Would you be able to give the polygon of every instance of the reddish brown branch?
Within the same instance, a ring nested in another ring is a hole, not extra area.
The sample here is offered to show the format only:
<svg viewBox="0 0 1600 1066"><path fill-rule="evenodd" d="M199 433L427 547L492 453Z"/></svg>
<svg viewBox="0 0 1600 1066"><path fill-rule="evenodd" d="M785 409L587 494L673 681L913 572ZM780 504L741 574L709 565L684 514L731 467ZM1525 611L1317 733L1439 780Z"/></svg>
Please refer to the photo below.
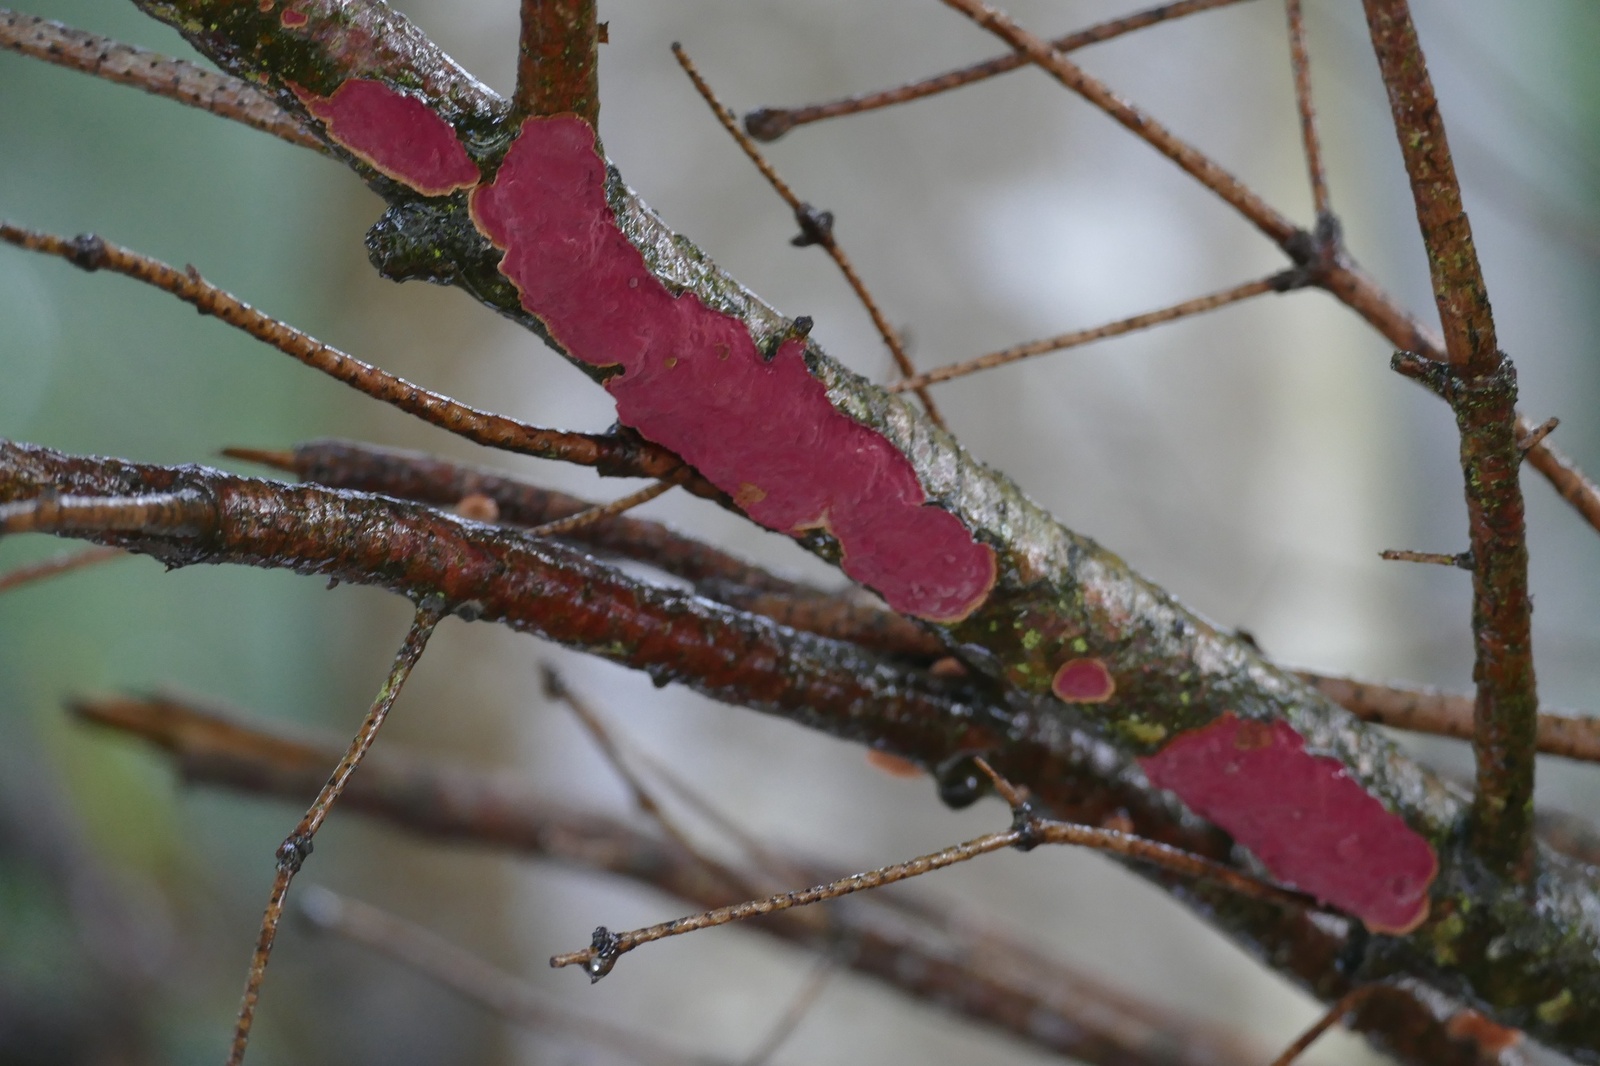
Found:
<svg viewBox="0 0 1600 1066"><path fill-rule="evenodd" d="M926 932L904 922L879 923L869 911L810 911L781 914L748 928L826 952L839 942L855 946L841 955L841 964L919 999L935 1002L973 1021L996 1027L1029 1044L1086 1062L1122 1066L1227 1066L1261 1059L1260 1052L1231 1035L1180 1021L1038 955L1028 945L951 929ZM605 816L579 813L529 794L525 783L380 751L374 753L347 791L343 806L437 839L477 842L580 868L627 878L707 909L735 902L739 897L723 876L691 853ZM170 699L110 698L77 702L73 711L86 720L140 737L172 754L185 780L302 800L314 791L337 747L291 740Z"/></svg>
<svg viewBox="0 0 1600 1066"><path fill-rule="evenodd" d="M158 288L273 347L312 368L430 424L487 447L595 467L605 472L662 479L683 477L683 462L666 450L646 442L620 440L614 436L546 430L471 407L368 364L267 315L201 278L192 266L184 271L88 234L69 239L0 221L0 239L23 249L57 256L87 271L108 270ZM720 499L721 494L695 476L682 482L692 491Z"/></svg>
<svg viewBox="0 0 1600 1066"><path fill-rule="evenodd" d="M1473 565L1476 704L1474 747L1478 770L1472 816L1472 847L1489 866L1525 882L1534 875L1533 814L1537 697L1531 642L1531 607L1523 500L1518 476L1521 463L1514 369L1498 350L1491 309L1431 81L1406 0L1363 0L1369 27L1411 186L1443 330L1448 365L1403 353L1395 358L1395 369L1424 383L1449 403L1458 421Z"/></svg>
<svg viewBox="0 0 1600 1066"><path fill-rule="evenodd" d="M944 654L944 645L919 625L891 612L856 602L849 593L837 594L792 582L653 521L612 517L560 534L559 538L650 565L695 584L697 592L714 600L773 619L789 627L854 643L891 655L927 660ZM316 441L283 453L231 447L224 453L295 473L304 480L451 507L472 495L492 500L500 524L536 527L590 510L591 503L485 470L418 454L341 441Z"/></svg>
<svg viewBox="0 0 1600 1066"><path fill-rule="evenodd" d="M599 28L594 0L521 0L521 24L518 50L517 81L512 103L515 116L573 113L591 125L596 125L599 108L598 71Z"/></svg>
<svg viewBox="0 0 1600 1066"><path fill-rule="evenodd" d="M295 145L327 153L325 144L307 129L299 117L283 109L249 82L177 59L31 15L0 9L0 47L118 84L132 86L265 132Z"/></svg>
<svg viewBox="0 0 1600 1066"><path fill-rule="evenodd" d="M1365 720L1392 727L1467 740L1473 739L1475 697L1426 687L1397 686L1298 671L1298 676L1338 703ZM1537 751L1577 760L1600 762L1600 719L1568 711L1540 712L1537 722Z"/></svg>
<svg viewBox="0 0 1600 1066"><path fill-rule="evenodd" d="M947 654L946 646L937 636L913 622L892 612L855 601L848 593L837 595L802 589L786 592L763 591L717 581L699 585L697 591L725 604L770 618L789 627L853 643L883 653L917 660L930 661Z"/></svg>
<svg viewBox="0 0 1600 1066"><path fill-rule="evenodd" d="M454 463L427 455L338 440L322 440L301 444L283 453L241 448L225 449L223 453L290 472L308 482L408 499L451 509L470 496L485 496L494 503L499 524L535 527L579 514L595 506L591 502L563 493L544 489L487 469ZM653 521L620 516L568 531L562 538L607 553L644 562L691 582L719 581L770 592L797 592L803 587ZM618 470L599 465L603 473L619 474L633 464L625 461ZM629 438L616 438L616 444L627 445Z"/></svg>
<svg viewBox="0 0 1600 1066"><path fill-rule="evenodd" d="M773 141L795 127L830 118L862 113L911 101L955 89L1026 66L1029 60L1020 53L1013 52L970 66L896 88L799 108L764 108L748 113L744 120L746 130L759 141ZM1069 52L1167 21L1239 2L1235 0L1181 0L1094 25L1084 30L1055 39L1049 43L1059 52Z"/></svg>
<svg viewBox="0 0 1600 1066"><path fill-rule="evenodd" d="M1489 302L1438 105L1406 0L1364 0L1364 7L1410 181L1440 315L1448 360L1458 371L1477 378L1495 373L1501 362Z"/></svg>

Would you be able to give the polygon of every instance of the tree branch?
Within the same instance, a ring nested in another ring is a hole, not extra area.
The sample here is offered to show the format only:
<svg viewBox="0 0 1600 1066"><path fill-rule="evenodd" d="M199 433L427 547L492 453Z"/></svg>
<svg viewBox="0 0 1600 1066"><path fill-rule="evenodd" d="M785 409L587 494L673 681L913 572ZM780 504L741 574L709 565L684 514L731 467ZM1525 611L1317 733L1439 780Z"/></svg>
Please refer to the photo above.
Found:
<svg viewBox="0 0 1600 1066"><path fill-rule="evenodd" d="M1264 1056L1230 1035L1182 1022L1176 1020L1040 956L1030 946L947 926L924 930L873 910L788 911L752 924L750 929L827 952L840 943L860 945L841 957L845 965L916 998L937 1002L981 1024L994 1025L1023 1041L1091 1063L1157 1060L1167 1066L1260 1061ZM607 817L578 813L528 794L526 784L381 750L373 754L346 794L344 806L433 839L484 844L633 880L708 909L738 901L734 888L694 856ZM247 726L218 712L201 711L167 697L79 700L72 708L83 719L135 735L171 753L184 780L301 800L313 793L337 747L333 741L313 745ZM1502 1048L1481 1046L1471 1031L1452 1025L1453 1010L1439 1008L1439 999L1387 985L1384 1012L1354 1021L1361 1031L1381 1034L1386 1046L1417 1066L1484 1066L1501 1061ZM1326 945L1322 959L1330 964L1348 949ZM799 859L794 865L821 871L820 864ZM1050 1018L1071 1022L1065 1025L1038 1024Z"/></svg>
<svg viewBox="0 0 1600 1066"><path fill-rule="evenodd" d="M0 49L8 50L122 85L131 86L254 128L295 145L328 154L328 148L297 115L284 110L249 82L177 59L31 15L0 9Z"/></svg>
<svg viewBox="0 0 1600 1066"><path fill-rule="evenodd" d="M1473 850L1487 865L1525 883L1534 877L1533 800L1538 701L1531 643L1531 603L1527 585L1528 562L1520 471L1515 371L1497 347L1492 314L1437 103L1406 0L1365 0L1364 7L1411 185L1444 333L1448 364L1405 353L1396 355L1394 367L1446 399L1456 416L1467 502L1473 571L1476 702L1474 744L1478 776L1471 821Z"/></svg>
<svg viewBox="0 0 1600 1066"><path fill-rule="evenodd" d="M863 113L949 91L1026 66L1030 60L1021 53L1013 52L970 66L889 90L799 108L761 108L746 115L744 121L750 135L761 141L773 141L795 127L830 118ZM1161 23L1235 3L1240 0L1178 0L1094 25L1084 30L1057 38L1050 42L1053 48L1064 53L1073 51Z"/></svg>
<svg viewBox="0 0 1600 1066"><path fill-rule="evenodd" d="M1434 688L1384 684L1298 671L1299 676L1339 704L1365 720L1393 727L1466 740L1474 739L1476 696L1446 692ZM1540 753L1600 763L1600 718L1571 711L1545 711L1537 715L1537 749Z"/></svg>
<svg viewBox="0 0 1600 1066"><path fill-rule="evenodd" d="M140 5L180 27L210 57L232 71L317 100L363 175L392 205L371 241L376 261L391 274L447 280L549 337L618 397L621 421L683 456L764 526L781 530L885 596L891 607L938 625L982 671L1041 704L1029 712L1034 727L1064 732L1090 722L1119 752L1241 837L1276 876L1356 912L1379 933L1425 925L1417 936L1382 938L1384 958L1482 998L1507 1024L1522 1024L1555 1047L1598 1047L1591 1020L1566 1005L1594 1001L1596 918L1582 908L1588 886L1554 860L1538 907L1504 905L1512 887L1479 878L1468 884L1455 836L1460 799L1374 734L1231 637L1219 633L1094 544L1054 523L1007 480L978 464L911 409L838 367L786 320L724 275L634 198L597 152L592 130L570 117L531 119L509 130L504 104L444 57L405 20L370 0L305 0L306 23L292 36L253 4L216 10L195 0ZM393 152L392 124L340 125L340 92L406 117L450 162L441 175ZM716 408L686 381L724 352L742 382L790 381L774 394L734 388L739 402ZM1385 841L1381 861L1352 864L1286 825L1342 834L1345 818ZM1258 912L1207 899L1219 922L1256 941L1297 936ZM1256 752L1282 769L1281 779L1222 773L1232 750ZM1285 802L1274 782L1295 786L1325 779L1335 788L1326 798ZM729 699L761 706L770 692L752 675L730 686ZM1001 771L1044 793L1038 764ZM802 462L790 436L803 425L820 427ZM1457 899L1473 901L1472 919L1457 937ZM870 456L869 469L845 468L834 456ZM1442 972L1437 961L1441 935L1456 957ZM895 493L860 494L868 484L898 484ZM1285 819L1257 836L1262 813ZM1260 792L1237 796L1233 783L1254 781ZM888 514L867 508L875 500L894 500ZM1006 732L1002 750L1028 749ZM561 258L583 247L596 258Z"/></svg>
<svg viewBox="0 0 1600 1066"><path fill-rule="evenodd" d="M592 126L596 124L600 102L598 87L598 48L600 33L594 0L521 0L521 12L516 85L512 101L514 117L545 116L571 112Z"/></svg>
<svg viewBox="0 0 1600 1066"><path fill-rule="evenodd" d="M923 927L899 913L869 907L788 912L748 926L752 930L821 952L839 952L842 965L919 1000L930 1001L1045 1050L1104 1066L1228 1066L1261 1058L1260 1052L1233 1035L1181 1021L1040 955L1024 944L950 927ZM529 794L525 783L380 750L372 755L345 795L344 806L430 838L490 846L588 871L613 874L707 909L727 905L741 898L721 870L685 849L605 816L577 812ZM84 720L139 737L170 753L184 780L301 801L314 792L327 764L338 755L336 744L297 741L167 697L80 700L71 709Z"/></svg>
<svg viewBox="0 0 1600 1066"><path fill-rule="evenodd" d="M686 475L681 459L648 442L608 434L590 434L543 429L462 404L362 361L264 313L204 280L192 266L183 271L88 233L69 239L0 221L0 240L30 251L56 256L86 271L108 270L160 289L310 367L425 422L481 445L505 451L594 467L603 473L669 479ZM691 476L684 483L692 491L716 497L717 491Z"/></svg>

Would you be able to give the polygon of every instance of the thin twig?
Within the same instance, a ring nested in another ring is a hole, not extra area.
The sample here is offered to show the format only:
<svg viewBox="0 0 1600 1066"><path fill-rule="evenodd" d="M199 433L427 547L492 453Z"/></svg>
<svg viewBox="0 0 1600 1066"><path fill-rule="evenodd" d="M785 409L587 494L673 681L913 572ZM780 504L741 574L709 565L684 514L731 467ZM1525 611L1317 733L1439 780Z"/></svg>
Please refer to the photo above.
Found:
<svg viewBox="0 0 1600 1066"><path fill-rule="evenodd" d="M282 109L250 82L209 70L186 60L174 58L31 15L0 9L0 47L118 84L132 86L265 132L295 145L327 153L328 148L296 115Z"/></svg>
<svg viewBox="0 0 1600 1066"><path fill-rule="evenodd" d="M530 529L529 534L535 536L556 537L563 536L617 517L662 495L676 485L673 481L661 480L609 503L593 506L576 514L550 521Z"/></svg>
<svg viewBox="0 0 1600 1066"><path fill-rule="evenodd" d="M277 850L277 872L253 954L227 1065L238 1066L244 1059L266 969L290 884L313 850L313 839L343 792L351 776L371 746L446 609L444 597L429 597L418 604L416 613L387 678L355 737L302 819Z"/></svg>
<svg viewBox="0 0 1600 1066"><path fill-rule="evenodd" d="M1303 1053L1327 1030L1341 1021L1345 1016L1358 1007L1378 989L1384 986L1374 984L1358 986L1342 997L1316 1022L1298 1037L1273 1061L1272 1066L1288 1066Z"/></svg>
<svg viewBox="0 0 1600 1066"><path fill-rule="evenodd" d="M1405 549L1385 549L1379 553L1380 558L1390 561L1400 561L1445 566L1469 570L1473 569L1474 562L1471 553L1449 553L1427 552Z"/></svg>
<svg viewBox="0 0 1600 1066"><path fill-rule="evenodd" d="M1556 490L1583 518L1595 530L1600 531L1600 486L1586 476L1572 460L1545 440L1528 449L1525 455L1526 461L1542 474ZM1518 432L1524 437L1530 436L1536 428L1526 420L1518 420Z"/></svg>
<svg viewBox="0 0 1600 1066"><path fill-rule="evenodd" d="M798 108L763 108L748 114L744 120L746 130L759 141L773 141L795 127L830 118L862 113L911 101L955 89L1026 66L1029 62L1025 56L1013 52L974 65L891 89ZM1055 39L1049 43L1058 51L1069 52L1160 23L1239 2L1235 0L1183 0L1157 6L1137 13L1097 24L1084 30Z"/></svg>
<svg viewBox="0 0 1600 1066"><path fill-rule="evenodd" d="M1043 844L1067 844L1090 847L1156 866L1166 871L1209 882L1250 900L1313 909L1317 901L1302 893L1272 884L1197 855L1126 833L1029 816L1011 830L989 834L901 863L893 864L810 888L751 900L619 934L597 927L588 948L551 957L552 968L582 965L593 983L608 974L622 955L653 941L834 899L900 882L1001 850L1018 846L1027 849Z"/></svg>
<svg viewBox="0 0 1600 1066"><path fill-rule="evenodd" d="M1168 158L1239 212L1295 260L1305 281L1323 288L1367 321L1398 348L1442 359L1445 343L1407 311L1347 257L1337 242L1299 229L1225 169L1052 50L1050 44L1020 28L1007 17L978 0L945 0L1008 43ZM1600 488L1569 460L1542 442L1528 453L1528 461L1547 478L1596 531L1600 531ZM1531 423L1518 422L1524 437L1533 431Z"/></svg>
<svg viewBox="0 0 1600 1066"><path fill-rule="evenodd" d="M117 559L130 557L128 553L117 547L105 546L67 553L35 563L22 565L0 574L0 593L5 593L29 584Z"/></svg>
<svg viewBox="0 0 1600 1066"><path fill-rule="evenodd" d="M1406 0L1363 0L1373 47L1390 101L1394 127L1408 174L1443 331L1446 363L1408 352L1397 353L1391 365L1448 401L1457 419L1473 569L1474 676L1478 693L1474 747L1477 773L1469 839L1473 851L1489 868L1525 882L1534 875L1533 799L1537 710L1523 497L1518 476L1523 454L1518 448L1519 429L1514 369L1498 348L1492 312L1436 98Z"/></svg>
<svg viewBox="0 0 1600 1066"><path fill-rule="evenodd" d="M884 387L891 392L928 386L1039 355L1073 348L1099 340L1126 334L1213 310L1270 292L1282 292L1291 286L1287 275L1279 273L1167 307L1087 329L1075 331L1021 344L962 363L944 366Z"/></svg>
<svg viewBox="0 0 1600 1066"><path fill-rule="evenodd" d="M666 836L687 852L699 858L709 867L719 866L703 855L690 837L676 823L659 804L641 779L633 772L611 732L599 715L582 697L572 691L558 672L546 662L539 666L545 697L559 701L567 706L593 741L603 757L628 790L636 808L656 823ZM743 881L729 871L733 884L739 884Z"/></svg>
<svg viewBox="0 0 1600 1066"><path fill-rule="evenodd" d="M819 210L799 198L759 151L754 142L741 128L734 113L722 104L680 44L675 43L671 46L675 57L717 119L793 212L801 233L792 242L797 246L818 245L824 249L837 266L869 315L905 380L915 377L916 372L898 333L885 317L834 235L832 213ZM931 397L923 387L912 387L930 420L944 429L946 425Z"/></svg>
<svg viewBox="0 0 1600 1066"><path fill-rule="evenodd" d="M516 1024L541 1033L557 1033L652 1066L707 1066L706 1059L664 1049L659 1039L576 1014L567 1004L558 1004L530 982L497 967L431 931L370 904L339 895L322 886L311 886L300 896L298 912L317 929L364 946L397 961Z"/></svg>
<svg viewBox="0 0 1600 1066"><path fill-rule="evenodd" d="M1561 420L1553 415L1528 433L1522 434L1520 420L1518 426L1518 448L1524 455L1541 444L1545 439L1559 427Z"/></svg>
<svg viewBox="0 0 1600 1066"><path fill-rule="evenodd" d="M1393 685L1300 671L1296 675L1363 720L1397 728L1467 740L1474 736L1474 695L1453 693L1429 687ZM1574 711L1541 711L1537 724L1537 751L1580 761L1600 762L1600 719Z"/></svg>
<svg viewBox="0 0 1600 1066"><path fill-rule="evenodd" d="M1041 956L1029 944L954 926L929 936L905 922L880 922L861 910L793 910L750 928L811 950L831 951L837 943L856 945L853 951L830 956L843 966L911 996L1003 1031L1028 1044L1092 1064L1123 1064L1154 1058L1173 1066L1224 1066L1263 1058L1236 1037L1172 1017ZM494 847L592 872L611 873L708 909L740 898L697 858L613 818L573 811L529 792L527 780L449 766L436 759L406 758L389 748L374 752L351 784L340 809L370 815L425 838ZM172 755L185 781L297 799L316 787L336 749L331 741L312 744L244 725L237 719L172 698L115 697L74 703L78 718L144 739ZM817 864L796 859L787 865L812 868Z"/></svg>
<svg viewBox="0 0 1600 1066"><path fill-rule="evenodd" d="M599 26L594 0L521 0L516 88L512 100L514 119L572 112L592 126L597 123L599 106L598 63Z"/></svg>
<svg viewBox="0 0 1600 1066"><path fill-rule="evenodd" d="M1166 156L1226 202L1281 247L1287 247L1300 230L1239 179L1179 137L1061 54L1047 41L1021 28L1009 16L979 0L942 0L1005 41L1064 85L1084 98Z"/></svg>
<svg viewBox="0 0 1600 1066"><path fill-rule="evenodd" d="M1306 159L1315 212L1319 221L1332 218L1328 187L1316 125L1316 117L1312 92L1302 4L1301 0L1286 0L1290 51L1304 152Z"/></svg>
<svg viewBox="0 0 1600 1066"><path fill-rule="evenodd" d="M680 473L683 463L672 453L646 442L621 448L613 437L542 429L471 407L368 364L263 313L202 278L192 267L184 271L92 235L67 238L0 222L0 239L23 249L54 255L88 271L108 270L161 289L199 310L366 394L437 427L487 447L599 468L614 465L623 453L636 460L632 473L661 479ZM700 495L721 496L696 476L685 481L685 486Z"/></svg>

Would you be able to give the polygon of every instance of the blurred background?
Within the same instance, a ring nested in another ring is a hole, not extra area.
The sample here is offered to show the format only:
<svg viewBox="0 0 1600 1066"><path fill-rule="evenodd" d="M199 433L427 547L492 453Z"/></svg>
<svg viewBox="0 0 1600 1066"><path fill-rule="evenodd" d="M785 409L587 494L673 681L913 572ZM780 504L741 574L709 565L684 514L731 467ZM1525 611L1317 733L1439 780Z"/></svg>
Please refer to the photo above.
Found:
<svg viewBox="0 0 1600 1066"><path fill-rule="evenodd" d="M68 721L65 697L168 687L240 708L259 720L346 737L359 721L409 620L409 605L376 592L242 568L177 571L132 558L0 597L0 1062L209 1063L220 1060L290 805L181 786L163 759L132 743ZM1247 628L1281 662L1464 689L1470 684L1469 582L1460 571L1380 562L1381 548L1459 551L1466 541L1454 426L1446 407L1388 370L1388 345L1327 296L1307 290L940 386L936 396L958 437L1075 529L1095 538L1222 626ZM1043 75L1027 69L949 96L793 132L768 152L802 197L836 213L836 233L924 368L1158 307L1280 269L1282 256L1210 194ZM383 283L366 264L361 239L381 203L334 163L207 115L6 53L0 56L0 216L64 234L90 230L205 276L328 342L458 398L541 424L598 431L613 421L608 397L540 344L452 290ZM905 0L604 0L601 135L627 181L671 223L787 315L810 314L829 352L881 381L893 370L868 320L820 251L789 248L794 222L697 98L667 49L681 40L732 108L797 104L890 85L994 55L996 42L941 5ZM680 771L766 841L862 868L917 855L1001 824L998 806L948 812L925 780L887 777L855 749L491 627L444 624L379 744L514 773L544 796L625 815L628 795L565 710L540 695L537 665L552 662L636 744ZM1565 419L1553 441L1592 474L1600 472L1600 364L1594 357L1600 301L1600 8L1582 1L1415 0L1505 348L1518 363L1525 413ZM603 500L631 489L580 470L486 453L405 419L136 283L0 247L0 436L151 462L224 464L216 450L342 436L450 455ZM574 1009L624 1020L670 1045L734 1060L750 1051L808 979L807 956L738 930L710 932L643 949L600 986L545 966L550 953L581 947L595 924L627 928L679 915L683 904L616 883L462 848L429 846L347 814L333 816L298 887L321 883L403 914L530 980ZM1002 856L921 880L904 891L1031 940L1066 961L1178 1014L1250 1033L1267 1055L1318 1016L1318 1008L1139 880L1096 856L1058 851ZM278 941L251 1063L609 1062L548 1034L518 1030L403 968L290 923ZM1077 58L1305 224L1312 218L1295 117L1281 3L1254 0L1079 52ZM1334 202L1356 259L1431 322L1425 260L1358 3L1309 3L1310 44ZM774 1062L1028 1063L1044 1056L844 974L833 978ZM1535 474L1527 483L1541 698L1552 707L1596 709L1600 542ZM399 4L464 65L503 93L513 82L516 5L509 0ZM677 493L642 510L784 572L839 583L791 544ZM28 11L173 54L191 55L174 34L122 4L31 0ZM1134 10L1133 2L1015 0L1008 9L1029 28L1053 35ZM1541 799L1562 810L1600 810L1600 772L1553 760L1541 766ZM42 537L0 543L0 570L64 550ZM1405 741L1453 774L1471 772L1465 746ZM1359 1061L1361 1044L1330 1037L1309 1061Z"/></svg>

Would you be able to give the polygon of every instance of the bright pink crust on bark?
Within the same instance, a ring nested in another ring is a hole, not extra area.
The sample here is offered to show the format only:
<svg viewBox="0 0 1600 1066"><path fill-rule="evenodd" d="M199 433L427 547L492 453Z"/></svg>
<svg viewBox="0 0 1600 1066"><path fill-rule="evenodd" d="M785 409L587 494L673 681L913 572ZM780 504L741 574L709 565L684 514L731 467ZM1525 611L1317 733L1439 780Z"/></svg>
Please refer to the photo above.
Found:
<svg viewBox="0 0 1600 1066"><path fill-rule="evenodd" d="M373 79L350 79L341 84L330 97L320 97L295 85L290 86L312 114L323 121L330 137L381 172L427 196L438 196L475 185L481 176L450 125L422 102Z"/></svg>
<svg viewBox="0 0 1600 1066"><path fill-rule="evenodd" d="M936 621L958 621L982 602L996 579L995 554L950 513L930 504L908 460L879 433L837 412L803 361L804 341L788 339L767 362L740 321L705 306L693 292L675 296L650 273L639 251L622 234L604 195L605 170L590 127L572 115L528 119L493 181L473 190L470 209L478 228L506 253L499 268L520 290L523 306L537 315L570 356L594 367L621 367L607 382L622 422L681 455L761 525L790 534L825 527L843 547L842 570L879 593L897 611Z"/></svg>
<svg viewBox="0 0 1600 1066"><path fill-rule="evenodd" d="M305 13L294 9L286 9L281 13L280 20L282 25L288 28L297 28L306 25L309 20Z"/></svg>
<svg viewBox="0 0 1600 1066"><path fill-rule="evenodd" d="M1428 889L1437 871L1437 857L1428 842L1359 785L1336 759L1305 753L1303 738L1285 723L1243 720L1230 712L1202 727L1183 733L1156 754L1139 760L1151 782L1178 795L1192 810L1219 825L1253 853L1275 877L1361 919L1370 930L1388 933L1408 933L1426 918L1429 908Z"/></svg>
<svg viewBox="0 0 1600 1066"><path fill-rule="evenodd" d="M1104 662L1097 658L1076 658L1064 663L1055 674L1051 688L1058 698L1068 703L1095 703L1108 701L1115 692L1115 681Z"/></svg>

